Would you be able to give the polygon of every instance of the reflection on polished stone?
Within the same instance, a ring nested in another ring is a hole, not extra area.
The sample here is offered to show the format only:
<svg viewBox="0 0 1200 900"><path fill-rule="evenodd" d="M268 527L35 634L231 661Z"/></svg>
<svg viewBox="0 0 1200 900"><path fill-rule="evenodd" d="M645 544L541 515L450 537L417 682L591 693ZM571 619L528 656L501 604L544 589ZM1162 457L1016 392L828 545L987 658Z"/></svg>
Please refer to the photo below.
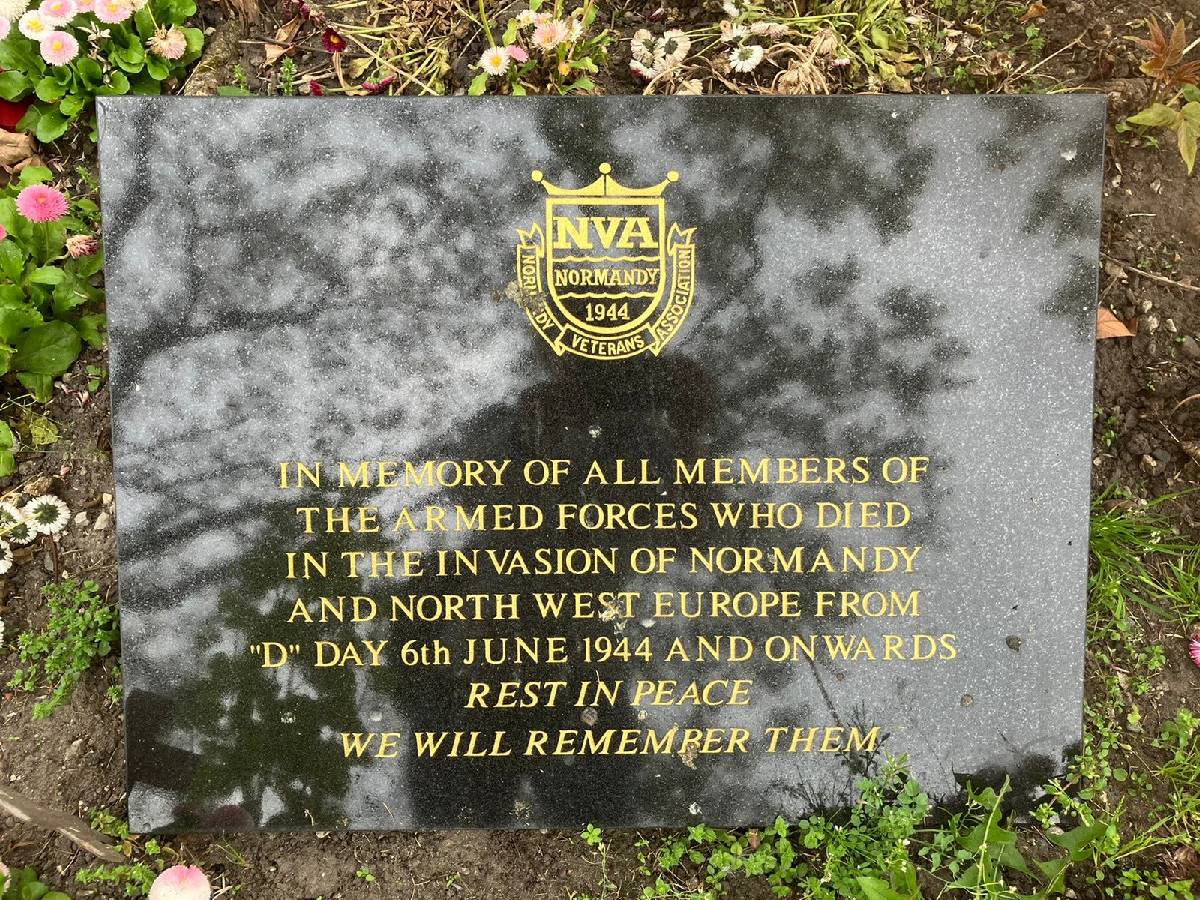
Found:
<svg viewBox="0 0 1200 900"><path fill-rule="evenodd" d="M1080 740L1094 313L1104 100L1097 97L640 98L299 100L100 98L99 112L109 308L131 828L135 831L755 824L853 800L855 780L900 753L933 797L1009 776L1026 802Z"/></svg>

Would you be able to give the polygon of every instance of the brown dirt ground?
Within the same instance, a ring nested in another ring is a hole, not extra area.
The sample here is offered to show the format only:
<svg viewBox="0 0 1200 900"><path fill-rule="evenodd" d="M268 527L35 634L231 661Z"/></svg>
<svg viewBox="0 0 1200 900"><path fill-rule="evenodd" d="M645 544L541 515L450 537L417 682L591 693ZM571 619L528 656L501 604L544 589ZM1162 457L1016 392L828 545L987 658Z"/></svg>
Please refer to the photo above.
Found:
<svg viewBox="0 0 1200 900"><path fill-rule="evenodd" d="M1183 445L1200 437L1200 293L1137 274L1135 268L1175 281L1200 285L1200 187L1186 176L1169 137L1159 150L1116 132L1112 125L1149 102L1149 85L1136 71L1136 57L1125 38L1147 14L1185 16L1196 35L1197 0L1170 5L1138 2L1051 3L1044 24L1048 54L1071 45L1040 70L1053 78L1110 96L1103 248L1107 264L1101 283L1101 300L1122 319L1139 319L1137 337L1097 344L1095 491L1117 484L1144 498L1200 487L1200 463ZM238 897L262 900L405 898L564 898L597 891L601 861L572 834L535 831L328 835L232 835L223 841L201 836L168 842L181 860L201 864L219 886L241 885ZM65 573L92 578L115 595L114 535L107 496L112 492L107 389L87 398L60 393L48 413L64 432L59 444L22 458L17 476L0 482L0 491L43 489L47 476L74 512L86 513L55 541L44 539L23 551L11 574L0 583L0 611L11 642L16 633L44 622L39 586ZM0 779L15 789L59 809L84 814L97 808L124 815L123 752L120 711L105 698L112 664L89 671L68 705L47 721L31 722L32 697L5 692L0 707ZM45 879L78 898L120 896L113 888L91 889L74 885L74 872L95 862L64 839L0 821L0 860L37 867ZM1169 659L1163 689L1147 728L1185 702L1197 709L1200 675L1187 661L1183 635L1163 633ZM619 888L611 897L639 897L633 834L618 834L613 839L609 875ZM1200 534L1200 505L1193 496L1170 504L1172 517L1187 534ZM241 56L253 90L271 80L261 69L261 44L245 44ZM105 363L102 355L89 351L65 381L76 393L86 385L85 365ZM268 10L265 19L245 31L251 39L275 33L284 11ZM323 65L315 40L310 37L296 59L301 72ZM15 653L0 654L0 683L6 683L16 665ZM647 13L631 3L620 22L632 30ZM1143 860L1142 866L1190 874L1164 858ZM733 887L730 897L766 896L759 888ZM368 866L378 881L369 885L354 875L360 865ZM215 24L223 15L210 6L205 17Z"/></svg>

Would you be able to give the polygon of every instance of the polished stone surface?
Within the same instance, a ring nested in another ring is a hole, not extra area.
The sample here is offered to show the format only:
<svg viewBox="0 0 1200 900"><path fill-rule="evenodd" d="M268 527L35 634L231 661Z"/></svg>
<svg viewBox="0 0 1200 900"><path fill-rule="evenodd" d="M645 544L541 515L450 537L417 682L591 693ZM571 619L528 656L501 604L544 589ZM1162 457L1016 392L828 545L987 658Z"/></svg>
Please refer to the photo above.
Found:
<svg viewBox="0 0 1200 900"><path fill-rule="evenodd" d="M1094 317L1104 105L1103 97L447 99L302 100L99 98L131 829L162 830L673 825L759 823L850 800L856 776L903 752L926 791L945 799L966 779L996 784L1007 774L1026 800L1080 740ZM646 187L681 173L664 191L667 219L694 230L694 303L663 352L601 362L551 350L512 291L518 231L545 220L546 191L529 172L566 187L590 184L605 161L623 184ZM515 459L646 460L665 473L678 457L930 456L931 476L920 486L582 486L360 491L278 489L278 461ZM286 550L342 550L776 545L836 549L845 544L922 545L915 575L635 575L286 580ZM878 586L922 589L920 618L536 620L311 625L287 621L297 595L636 590L864 590ZM608 531L301 536L295 506L443 504L869 500L896 497L912 505L914 522L895 536L815 530ZM691 635L956 634L954 661L676 662L501 666L261 667L255 642L440 640L461 649L466 638L563 635L575 654L586 636L669 639ZM516 746L530 729L645 729L671 726L749 728L752 752L416 759L407 736L414 730L506 731ZM474 678L578 681L605 678L754 679L749 707L464 709L465 685ZM882 727L875 753L764 753L759 738L770 726ZM340 733L401 732L398 758L346 760Z"/></svg>

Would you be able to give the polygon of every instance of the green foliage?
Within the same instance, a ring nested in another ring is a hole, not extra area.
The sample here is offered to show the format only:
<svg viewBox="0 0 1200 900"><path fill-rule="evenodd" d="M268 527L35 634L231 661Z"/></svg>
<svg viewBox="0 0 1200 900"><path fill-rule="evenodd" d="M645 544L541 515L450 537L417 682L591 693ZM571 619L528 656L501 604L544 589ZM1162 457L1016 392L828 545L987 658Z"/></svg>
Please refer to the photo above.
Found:
<svg viewBox="0 0 1200 900"><path fill-rule="evenodd" d="M0 224L8 234L0 243L0 373L15 372L19 381L42 403L50 400L54 378L66 371L77 358L85 342L97 347L103 346L104 314L89 311L103 298L103 291L94 284L104 264L101 252L73 260L65 250L67 238L72 233L88 233L99 214L95 203L86 199L71 201L69 214L53 222L33 223L17 212L16 197L23 188L50 180L51 172L44 167L27 166L17 181L0 190ZM0 433L0 451L12 452L11 434ZM0 457L0 473L9 462Z"/></svg>
<svg viewBox="0 0 1200 900"><path fill-rule="evenodd" d="M363 865L355 872L355 877L369 884L377 881L376 877L367 866Z"/></svg>
<svg viewBox="0 0 1200 900"><path fill-rule="evenodd" d="M133 863L80 869L75 878L81 884L104 884L119 888L125 897L136 898L147 896L158 873L146 863Z"/></svg>
<svg viewBox="0 0 1200 900"><path fill-rule="evenodd" d="M130 833L128 823L105 810L92 810L90 820L92 828L115 839L120 842L120 851L131 858L129 863L112 866L102 866L81 869L75 877L80 884L105 884L121 890L123 896L133 898L147 896L156 877L165 867L163 847L154 839L146 840L140 847ZM133 858L140 851L142 859Z"/></svg>
<svg viewBox="0 0 1200 900"><path fill-rule="evenodd" d="M682 898L708 900L719 897L732 877L762 878L778 897L797 895L822 900L845 896L916 897L916 871L909 857L909 845L930 809L929 799L907 774L906 759L888 760L879 776L859 780L860 800L846 815L815 815L791 825L781 818L765 830L746 834L713 829L705 825L691 826L686 836L669 840L652 854L647 841L642 844L642 873L654 879L643 891L644 898ZM699 866L703 887L693 887L692 871Z"/></svg>
<svg viewBox="0 0 1200 900"><path fill-rule="evenodd" d="M280 90L283 96L294 96L296 92L296 68L294 59L289 56L285 56L281 64L279 79Z"/></svg>
<svg viewBox="0 0 1200 900"><path fill-rule="evenodd" d="M40 881L35 871L31 868L11 870L7 878L0 873L0 900L72 900L67 894L52 890Z"/></svg>
<svg viewBox="0 0 1200 900"><path fill-rule="evenodd" d="M238 63L233 66L234 85L220 85L217 90L219 96L230 96L241 97L252 96L252 92L249 89L248 79L242 66Z"/></svg>
<svg viewBox="0 0 1200 900"><path fill-rule="evenodd" d="M34 132L41 142L58 140L85 113L92 123L91 138L96 139L93 99L99 95L160 94L163 82L179 77L201 54L204 33L198 28L181 28L187 47L180 59L170 60L149 48L157 30L180 26L196 12L195 0L149 0L148 4L119 24L103 24L91 13L80 13L61 29L71 32L80 45L80 52L72 62L62 66L49 65L40 55L37 43L21 34L15 27L0 44L0 97L11 101L32 96L35 102L19 124L20 129ZM88 55L94 46L100 58Z"/></svg>
<svg viewBox="0 0 1200 900"><path fill-rule="evenodd" d="M98 584L89 580L81 585L72 579L43 587L43 597L48 601L49 621L41 632L23 632L16 641L22 668L15 671L8 686L29 691L48 690L50 694L33 705L33 719L41 719L50 715L70 697L78 680L95 659L104 657L112 652L118 636L117 609L100 598Z"/></svg>
<svg viewBox="0 0 1200 900"><path fill-rule="evenodd" d="M1195 44L1188 45L1184 21L1181 17L1175 24L1168 38L1155 18L1146 22L1150 37L1136 41L1150 55L1141 65L1140 70L1155 81L1161 100L1125 120L1118 129L1127 131L1134 127L1143 133L1150 129L1168 129L1175 133L1178 150L1189 175L1194 171L1200 133L1200 61L1185 61L1186 54ZM1175 91L1167 97L1164 92Z"/></svg>

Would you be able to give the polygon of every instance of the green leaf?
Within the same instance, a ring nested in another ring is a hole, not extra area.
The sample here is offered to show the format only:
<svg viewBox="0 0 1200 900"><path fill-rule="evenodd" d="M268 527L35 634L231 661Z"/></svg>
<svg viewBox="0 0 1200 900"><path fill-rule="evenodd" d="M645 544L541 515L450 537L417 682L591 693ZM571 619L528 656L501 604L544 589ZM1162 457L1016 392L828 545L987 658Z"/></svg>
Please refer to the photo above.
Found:
<svg viewBox="0 0 1200 900"><path fill-rule="evenodd" d="M139 36L143 39L148 39L153 35L156 29L154 18L149 6L150 5L146 5L136 12L134 19L134 23Z"/></svg>
<svg viewBox="0 0 1200 900"><path fill-rule="evenodd" d="M14 454L10 451L4 450L0 450L0 477L8 477L15 473L16 468Z"/></svg>
<svg viewBox="0 0 1200 900"><path fill-rule="evenodd" d="M56 285L61 284L65 278L65 274L63 270L56 266L51 265L37 268L32 271L28 276L27 280L33 284Z"/></svg>
<svg viewBox="0 0 1200 900"><path fill-rule="evenodd" d="M857 881L861 891L861 897L865 900L909 900L902 895L893 890L886 882L878 878L863 876L857 876Z"/></svg>
<svg viewBox="0 0 1200 900"><path fill-rule="evenodd" d="M1175 124L1176 136L1180 154L1185 164L1189 175L1193 173L1197 152L1197 145L1200 140L1200 102L1193 101L1188 103L1183 107Z"/></svg>
<svg viewBox="0 0 1200 900"><path fill-rule="evenodd" d="M36 124L35 133L39 141L46 143L54 142L65 133L70 124L70 120L65 117L56 109L46 109L41 112Z"/></svg>
<svg viewBox="0 0 1200 900"><path fill-rule="evenodd" d="M103 84L104 78L104 73L102 68L97 61L89 57L84 57L74 64L78 74L88 88L93 89L97 88Z"/></svg>
<svg viewBox="0 0 1200 900"><path fill-rule="evenodd" d="M1091 825L1082 825L1068 832L1058 835L1048 835L1051 842L1069 851L1073 861L1079 861L1090 853L1090 847L1106 834L1108 827L1105 822L1097 822Z"/></svg>
<svg viewBox="0 0 1200 900"><path fill-rule="evenodd" d="M102 349L104 345L104 330L106 326L106 317L103 313L82 316L77 324L77 328L81 337L92 347L96 349Z"/></svg>
<svg viewBox="0 0 1200 900"><path fill-rule="evenodd" d="M82 345L80 337L75 328L66 322L56 320L31 329L14 341L15 352L12 363L14 368L20 373L51 376L61 375L67 370L79 355Z"/></svg>
<svg viewBox="0 0 1200 900"><path fill-rule="evenodd" d="M13 70L21 72L28 76L35 75L39 77L46 71L46 64L36 49L37 44L24 38L16 33L14 29L9 38L0 41L0 67L7 70Z"/></svg>
<svg viewBox="0 0 1200 900"><path fill-rule="evenodd" d="M14 283L21 279L25 267L26 256L15 240L0 241L0 274Z"/></svg>
<svg viewBox="0 0 1200 900"><path fill-rule="evenodd" d="M1155 103L1150 107L1128 118L1127 122L1146 127L1160 127L1172 124L1175 120L1177 114L1175 110L1161 103Z"/></svg>
<svg viewBox="0 0 1200 900"><path fill-rule="evenodd" d="M55 102L61 99L66 93L66 87L55 78L51 76L45 76L36 83L35 92L38 98L43 101L49 103Z"/></svg>
<svg viewBox="0 0 1200 900"><path fill-rule="evenodd" d="M14 70L8 70L0 73L0 98L11 101L19 99L27 94L32 86L29 79L24 73Z"/></svg>
<svg viewBox="0 0 1200 900"><path fill-rule="evenodd" d="M69 119L74 119L83 109L89 101L89 97L82 93L67 95L59 104L59 112Z"/></svg>
<svg viewBox="0 0 1200 900"><path fill-rule="evenodd" d="M96 96L120 96L128 93L130 89L130 82L126 74L118 69L114 69L109 74L109 79L108 83L95 89Z"/></svg>
<svg viewBox="0 0 1200 900"><path fill-rule="evenodd" d="M42 166L34 166L30 165L21 170L19 182L22 187L44 183L53 180L53 174L49 168Z"/></svg>
<svg viewBox="0 0 1200 900"><path fill-rule="evenodd" d="M472 79L468 92L470 96L478 96L483 94L485 90L488 76L486 72L481 72Z"/></svg>
<svg viewBox="0 0 1200 900"><path fill-rule="evenodd" d="M593 90L595 86L591 78L587 76L583 76L570 84L564 89L564 93L578 90L581 91Z"/></svg>
<svg viewBox="0 0 1200 900"><path fill-rule="evenodd" d="M50 402L53 398L53 386L54 380L53 376L21 372L17 372L17 379L34 397L37 402L42 403Z"/></svg>
<svg viewBox="0 0 1200 900"><path fill-rule="evenodd" d="M511 18L508 22L502 38L504 44L509 45L513 44L517 38L518 30L518 24L516 18Z"/></svg>
<svg viewBox="0 0 1200 900"><path fill-rule="evenodd" d="M512 96L526 96L527 93L525 88L519 83L512 86Z"/></svg>
<svg viewBox="0 0 1200 900"><path fill-rule="evenodd" d="M26 305L5 305L0 305L0 341L9 344L13 343L21 333L42 323L42 316L34 309Z"/></svg>
<svg viewBox="0 0 1200 900"><path fill-rule="evenodd" d="M147 73L153 78L158 81L164 81L170 76L171 68L170 63L154 54L147 54L145 58L145 64Z"/></svg>
<svg viewBox="0 0 1200 900"><path fill-rule="evenodd" d="M186 51L184 55L177 63L181 65L187 65L199 57L203 49L204 43L204 34L201 29L193 27L185 27L183 30L186 41Z"/></svg>

